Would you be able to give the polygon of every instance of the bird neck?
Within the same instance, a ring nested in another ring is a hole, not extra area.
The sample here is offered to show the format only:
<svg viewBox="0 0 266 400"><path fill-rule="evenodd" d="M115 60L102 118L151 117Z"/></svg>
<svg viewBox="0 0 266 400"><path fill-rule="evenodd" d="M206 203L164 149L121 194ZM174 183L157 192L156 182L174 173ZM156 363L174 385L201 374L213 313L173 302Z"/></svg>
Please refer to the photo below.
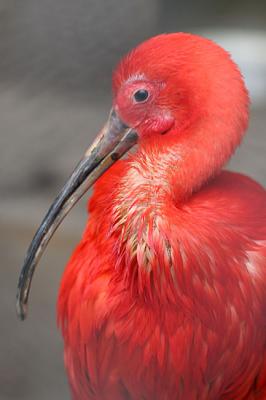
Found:
<svg viewBox="0 0 266 400"><path fill-rule="evenodd" d="M215 131L215 124L211 133L216 140L211 140L206 125L198 126L198 130L186 132L177 139L177 135L170 134L168 138L164 137L142 141L136 153L129 158L125 174L121 179L114 204L113 210L112 231L118 239L116 250L116 269L133 291L142 297L154 299L154 293L161 304L164 301L174 301L175 286L178 278L174 265L174 252L180 255L182 251L180 242L180 249L176 249L176 243L173 243L173 231L178 231L179 227L176 223L177 219L183 215L182 207L185 202L209 180L216 175L227 160L239 141L239 135L234 135L228 143L224 143L223 125L217 126Z"/></svg>
<svg viewBox="0 0 266 400"><path fill-rule="evenodd" d="M130 161L128 186L136 188L145 183L145 188L141 187L141 191L146 191L150 189L153 193L155 187L158 192L167 194L173 198L176 204L182 203L194 193L200 189L204 184L218 174L221 169L228 160L241 140L245 129L245 125L239 126L238 121L234 121L219 117L217 113L212 116L208 115L200 121L196 121L192 126L181 131L175 127L168 134L149 138L141 142L137 152Z"/></svg>

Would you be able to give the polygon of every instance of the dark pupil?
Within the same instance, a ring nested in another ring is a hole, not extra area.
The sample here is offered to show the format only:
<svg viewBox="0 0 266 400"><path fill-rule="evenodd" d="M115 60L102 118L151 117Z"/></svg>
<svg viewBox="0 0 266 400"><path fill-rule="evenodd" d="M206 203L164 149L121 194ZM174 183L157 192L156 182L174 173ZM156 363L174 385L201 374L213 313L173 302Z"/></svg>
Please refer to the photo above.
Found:
<svg viewBox="0 0 266 400"><path fill-rule="evenodd" d="M148 97L148 91L144 89L141 89L136 92L135 91L134 97L137 102L141 102L145 101Z"/></svg>

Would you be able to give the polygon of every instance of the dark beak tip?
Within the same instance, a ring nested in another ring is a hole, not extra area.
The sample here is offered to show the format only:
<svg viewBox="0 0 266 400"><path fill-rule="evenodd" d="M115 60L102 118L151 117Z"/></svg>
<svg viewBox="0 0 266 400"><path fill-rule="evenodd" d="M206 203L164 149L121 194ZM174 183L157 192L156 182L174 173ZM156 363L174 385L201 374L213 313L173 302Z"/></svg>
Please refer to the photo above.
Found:
<svg viewBox="0 0 266 400"><path fill-rule="evenodd" d="M19 297L16 302L16 313L18 318L22 321L24 321L26 319L27 315L27 305L20 302Z"/></svg>

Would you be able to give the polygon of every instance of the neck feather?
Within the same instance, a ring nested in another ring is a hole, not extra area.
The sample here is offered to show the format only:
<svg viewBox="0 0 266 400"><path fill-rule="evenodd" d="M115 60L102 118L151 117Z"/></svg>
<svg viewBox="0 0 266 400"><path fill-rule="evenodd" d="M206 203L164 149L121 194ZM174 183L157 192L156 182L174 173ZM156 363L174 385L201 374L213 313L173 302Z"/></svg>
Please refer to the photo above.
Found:
<svg viewBox="0 0 266 400"><path fill-rule="evenodd" d="M180 242L179 249L173 249L172 239L174 230L179 228L172 225L182 206L187 199L218 173L239 142L239 133L226 132L224 124L209 124L208 128L204 123L196 129L185 133L178 138L173 134L144 142L139 147L138 151L128 159L127 171L120 182L113 210L113 230L118 238L117 255L117 267L128 285L142 297L154 299L154 295L162 301L174 301L174 294L177 290L178 274L175 267L174 257L182 257L182 243ZM214 140L209 140L211 134ZM213 129L210 133L210 125Z"/></svg>

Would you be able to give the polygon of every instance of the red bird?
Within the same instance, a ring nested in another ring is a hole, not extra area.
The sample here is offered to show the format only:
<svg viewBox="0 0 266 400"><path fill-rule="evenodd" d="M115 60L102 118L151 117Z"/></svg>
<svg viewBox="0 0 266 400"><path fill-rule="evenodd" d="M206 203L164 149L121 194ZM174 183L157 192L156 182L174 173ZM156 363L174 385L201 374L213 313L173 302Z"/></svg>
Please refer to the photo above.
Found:
<svg viewBox="0 0 266 400"><path fill-rule="evenodd" d="M65 363L74 400L266 400L266 193L263 187L246 176L221 170L241 141L248 122L248 94L238 68L227 52L208 39L184 33L158 35L141 44L122 59L113 75L113 107L108 121L56 199L36 234L27 255L20 279L18 295L18 313L24 319L32 275L42 252L59 223L84 192L98 179L89 206L90 217L82 239L69 262L63 277L58 300L58 320L63 333L65 348ZM128 158L116 161L137 142L139 147Z"/></svg>

